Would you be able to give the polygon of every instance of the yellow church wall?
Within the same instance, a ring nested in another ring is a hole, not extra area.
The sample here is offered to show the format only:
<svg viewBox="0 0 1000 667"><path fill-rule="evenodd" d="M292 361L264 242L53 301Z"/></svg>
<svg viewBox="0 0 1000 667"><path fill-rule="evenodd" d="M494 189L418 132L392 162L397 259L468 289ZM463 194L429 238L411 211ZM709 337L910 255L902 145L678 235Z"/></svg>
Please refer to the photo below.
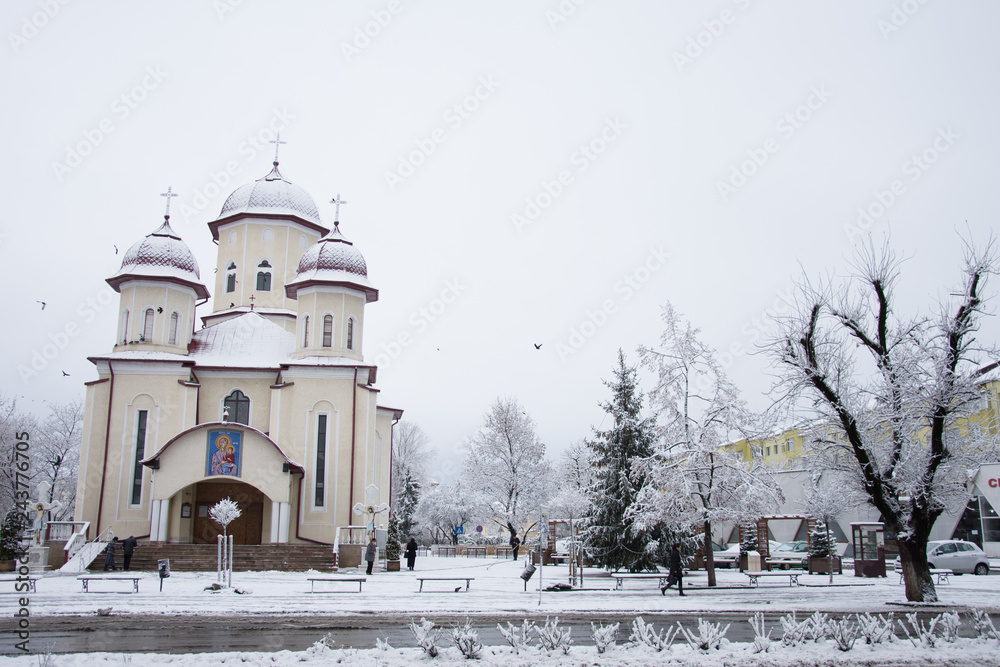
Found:
<svg viewBox="0 0 1000 667"><path fill-rule="evenodd" d="M298 309L297 346L293 358L301 358L307 356L336 356L348 358L357 361L363 361L363 341L365 296L362 292L345 288L310 287L299 290L297 295ZM328 315L333 316L333 324L330 347L323 347L324 318ZM348 349L348 323L353 318L354 328L352 337L353 349ZM305 339L306 315L309 319L308 345L304 347Z"/></svg>
<svg viewBox="0 0 1000 667"><path fill-rule="evenodd" d="M195 370L201 385L199 398L200 406L200 419L202 423L223 420L224 400L235 390L241 390L250 400L250 413L249 426L266 433L270 430L270 403L271 393L270 386L275 382L277 372L255 371L209 370ZM229 420L234 421L237 415L230 415Z"/></svg>
<svg viewBox="0 0 1000 667"><path fill-rule="evenodd" d="M121 286L120 308L118 312L115 351L134 350L186 354L192 335L196 296L194 289L169 283L148 281L129 281ZM151 340L139 341L143 334L146 309L153 309L153 335ZM174 312L178 313L177 339L174 345L168 345L170 316ZM128 309L128 321L127 330L123 339L120 329L124 309Z"/></svg>

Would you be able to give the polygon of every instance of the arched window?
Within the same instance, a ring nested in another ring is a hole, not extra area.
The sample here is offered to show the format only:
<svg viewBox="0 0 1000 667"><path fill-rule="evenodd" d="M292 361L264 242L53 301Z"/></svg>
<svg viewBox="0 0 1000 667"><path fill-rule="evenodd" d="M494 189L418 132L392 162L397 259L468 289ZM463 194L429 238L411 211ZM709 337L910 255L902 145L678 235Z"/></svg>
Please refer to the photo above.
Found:
<svg viewBox="0 0 1000 667"><path fill-rule="evenodd" d="M256 283L256 290L261 291L270 291L271 287L271 266L265 258L258 266L259 270L257 274Z"/></svg>
<svg viewBox="0 0 1000 667"><path fill-rule="evenodd" d="M241 391L236 388L224 401L224 408L228 413L228 421L231 422L249 425L249 417L250 399Z"/></svg>
<svg viewBox="0 0 1000 667"><path fill-rule="evenodd" d="M141 340L147 342L151 342L153 337L154 311L152 308L147 308L144 314L143 332Z"/></svg>
<svg viewBox="0 0 1000 667"><path fill-rule="evenodd" d="M332 315L328 314L324 316L323 323L323 331L322 346L326 348L332 347L333 319Z"/></svg>
<svg viewBox="0 0 1000 667"><path fill-rule="evenodd" d="M305 249L308 245L308 239L306 235L302 234L301 234L299 238L299 247L303 249Z"/></svg>
<svg viewBox="0 0 1000 667"><path fill-rule="evenodd" d="M347 328L347 349L352 350L354 349L354 318L352 317L348 319Z"/></svg>
<svg viewBox="0 0 1000 667"><path fill-rule="evenodd" d="M128 309L124 309L121 314L118 340L123 344L127 343L129 313Z"/></svg>
<svg viewBox="0 0 1000 667"><path fill-rule="evenodd" d="M302 345L304 349L309 346L309 325L310 323L308 315L305 314L303 322L303 343Z"/></svg>
<svg viewBox="0 0 1000 667"><path fill-rule="evenodd" d="M227 267L226 286L226 293L231 293L235 291L236 279L236 265L232 260Z"/></svg>
<svg viewBox="0 0 1000 667"><path fill-rule="evenodd" d="M177 336L179 325L179 313L175 311L170 316L168 332L168 345L177 345Z"/></svg>
<svg viewBox="0 0 1000 667"><path fill-rule="evenodd" d="M237 241L237 231L235 230L231 230L229 234L228 241L229 244L235 244Z"/></svg>
<svg viewBox="0 0 1000 667"><path fill-rule="evenodd" d="M274 238L274 231L270 228L264 228L262 232L262 242L273 242Z"/></svg>

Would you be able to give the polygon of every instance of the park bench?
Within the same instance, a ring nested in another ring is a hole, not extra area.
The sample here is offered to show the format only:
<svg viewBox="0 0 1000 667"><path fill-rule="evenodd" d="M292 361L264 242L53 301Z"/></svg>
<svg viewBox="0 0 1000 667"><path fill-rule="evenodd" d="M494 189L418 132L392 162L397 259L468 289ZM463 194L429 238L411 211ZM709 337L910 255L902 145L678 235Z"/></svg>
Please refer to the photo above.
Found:
<svg viewBox="0 0 1000 667"><path fill-rule="evenodd" d="M954 574L953 570L949 569L940 569L936 568L928 570L930 574L936 576L936 581L937 585L949 583L949 576ZM904 581L903 570L899 569L898 571L900 578L899 582L901 585Z"/></svg>
<svg viewBox="0 0 1000 667"><path fill-rule="evenodd" d="M336 582L359 583L359 593L362 592L362 586L366 579L365 577L354 577L333 576L329 577L312 577L307 579L311 585L311 593L315 593L315 582ZM320 592L333 592L331 591L325 591L321 590Z"/></svg>
<svg viewBox="0 0 1000 667"><path fill-rule="evenodd" d="M616 582L614 590L622 590L624 581L626 580L650 580L654 579L658 580L658 584L661 588L667 585L669 574L665 573L626 573L614 572L610 574Z"/></svg>
<svg viewBox="0 0 1000 667"><path fill-rule="evenodd" d="M28 591L33 592L37 592L36 587L36 582L40 577L20 576L10 576L8 577L0 577L0 582L14 582L27 583L28 585ZM15 592L27 592L18 590L17 583L15 583Z"/></svg>
<svg viewBox="0 0 1000 667"><path fill-rule="evenodd" d="M466 557L481 557L485 558L487 554L487 547L483 546L467 546L465 549Z"/></svg>
<svg viewBox="0 0 1000 667"><path fill-rule="evenodd" d="M476 578L472 577L440 577L427 576L423 577L417 577L417 580L421 583L418 592L421 592L425 581L465 581L465 590L469 591L470 582Z"/></svg>
<svg viewBox="0 0 1000 667"><path fill-rule="evenodd" d="M456 557L456 547L452 546L438 546L436 550L436 555L440 557Z"/></svg>
<svg viewBox="0 0 1000 667"><path fill-rule="evenodd" d="M743 573L750 578L750 583L751 587L758 587L760 577L789 577L789 586L796 586L800 585L798 579L804 572L794 572L790 570L789 571L771 572L749 572Z"/></svg>
<svg viewBox="0 0 1000 667"><path fill-rule="evenodd" d="M89 586L90 582L95 580L100 581L132 581L133 587L133 592L139 593L139 580L143 577L139 576L119 575L93 575L91 576L80 576L76 578L82 582L83 592L91 592Z"/></svg>
<svg viewBox="0 0 1000 667"><path fill-rule="evenodd" d="M497 546L495 553L496 558L510 558L512 555L512 547L508 546Z"/></svg>

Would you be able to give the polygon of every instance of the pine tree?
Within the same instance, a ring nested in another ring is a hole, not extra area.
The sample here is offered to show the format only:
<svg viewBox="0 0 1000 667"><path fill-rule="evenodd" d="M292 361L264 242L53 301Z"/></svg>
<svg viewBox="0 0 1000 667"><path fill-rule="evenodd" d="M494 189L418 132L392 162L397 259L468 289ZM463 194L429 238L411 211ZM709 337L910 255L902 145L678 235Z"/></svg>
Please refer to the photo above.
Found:
<svg viewBox="0 0 1000 667"><path fill-rule="evenodd" d="M637 387L637 368L627 366L624 354L619 350L618 366L614 371L614 380L603 382L612 390L612 399L600 406L615 419L612 428L602 431L594 428L594 438L586 443L593 451L593 459L597 469L591 491L592 507L584 537L589 553L599 565L615 570L641 571L655 567L655 555L646 548L656 537L633 528L634 519L627 514L645 480L634 474L633 462L636 458L649 457L653 452L655 418L641 418L642 396Z"/></svg>
<svg viewBox="0 0 1000 667"><path fill-rule="evenodd" d="M752 522L745 522L741 525L740 536L740 549L741 553L747 553L751 551L758 551L759 544L757 526Z"/></svg>
<svg viewBox="0 0 1000 667"><path fill-rule="evenodd" d="M411 472L407 472L404 481L400 490L400 495L397 501L397 512L399 519L399 529L402 536L407 537L412 536L417 525L414 516L419 499L421 486L414 478Z"/></svg>
<svg viewBox="0 0 1000 667"><path fill-rule="evenodd" d="M810 534L810 546L809 551L810 557L828 557L832 554L833 547L830 534L825 523L821 522L817 522Z"/></svg>
<svg viewBox="0 0 1000 667"><path fill-rule="evenodd" d="M385 549L386 559L389 561L400 561L400 542L401 538L400 531L400 524L395 513L391 513L389 518Z"/></svg>

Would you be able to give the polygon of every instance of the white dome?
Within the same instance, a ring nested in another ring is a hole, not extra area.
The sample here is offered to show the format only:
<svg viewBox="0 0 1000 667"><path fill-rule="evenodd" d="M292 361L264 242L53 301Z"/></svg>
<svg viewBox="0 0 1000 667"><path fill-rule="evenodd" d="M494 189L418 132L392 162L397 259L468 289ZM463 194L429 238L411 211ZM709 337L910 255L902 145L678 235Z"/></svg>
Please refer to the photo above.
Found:
<svg viewBox="0 0 1000 667"><path fill-rule="evenodd" d="M274 161L272 171L264 177L254 182L242 186L233 192L226 200L219 215L220 219L239 213L282 213L294 215L316 224L322 224L316 204L310 195L302 188L284 179L278 170L278 163Z"/></svg>
<svg viewBox="0 0 1000 667"><path fill-rule="evenodd" d="M208 297L207 289L200 283L200 273L198 265L189 248L172 229L169 224L169 216L165 216L164 222L161 226L131 247L124 255L120 270L108 282L117 291L122 283L129 279L150 278L159 278L193 286L201 299Z"/></svg>
<svg viewBox="0 0 1000 667"><path fill-rule="evenodd" d="M333 230L307 249L300 260L295 278L286 287L286 295L295 299L299 288L314 285L320 285L352 287L366 293L366 302L377 301L378 292L368 280L366 263L361 253L354 247L352 243L344 238L339 229L339 223L335 221Z"/></svg>

